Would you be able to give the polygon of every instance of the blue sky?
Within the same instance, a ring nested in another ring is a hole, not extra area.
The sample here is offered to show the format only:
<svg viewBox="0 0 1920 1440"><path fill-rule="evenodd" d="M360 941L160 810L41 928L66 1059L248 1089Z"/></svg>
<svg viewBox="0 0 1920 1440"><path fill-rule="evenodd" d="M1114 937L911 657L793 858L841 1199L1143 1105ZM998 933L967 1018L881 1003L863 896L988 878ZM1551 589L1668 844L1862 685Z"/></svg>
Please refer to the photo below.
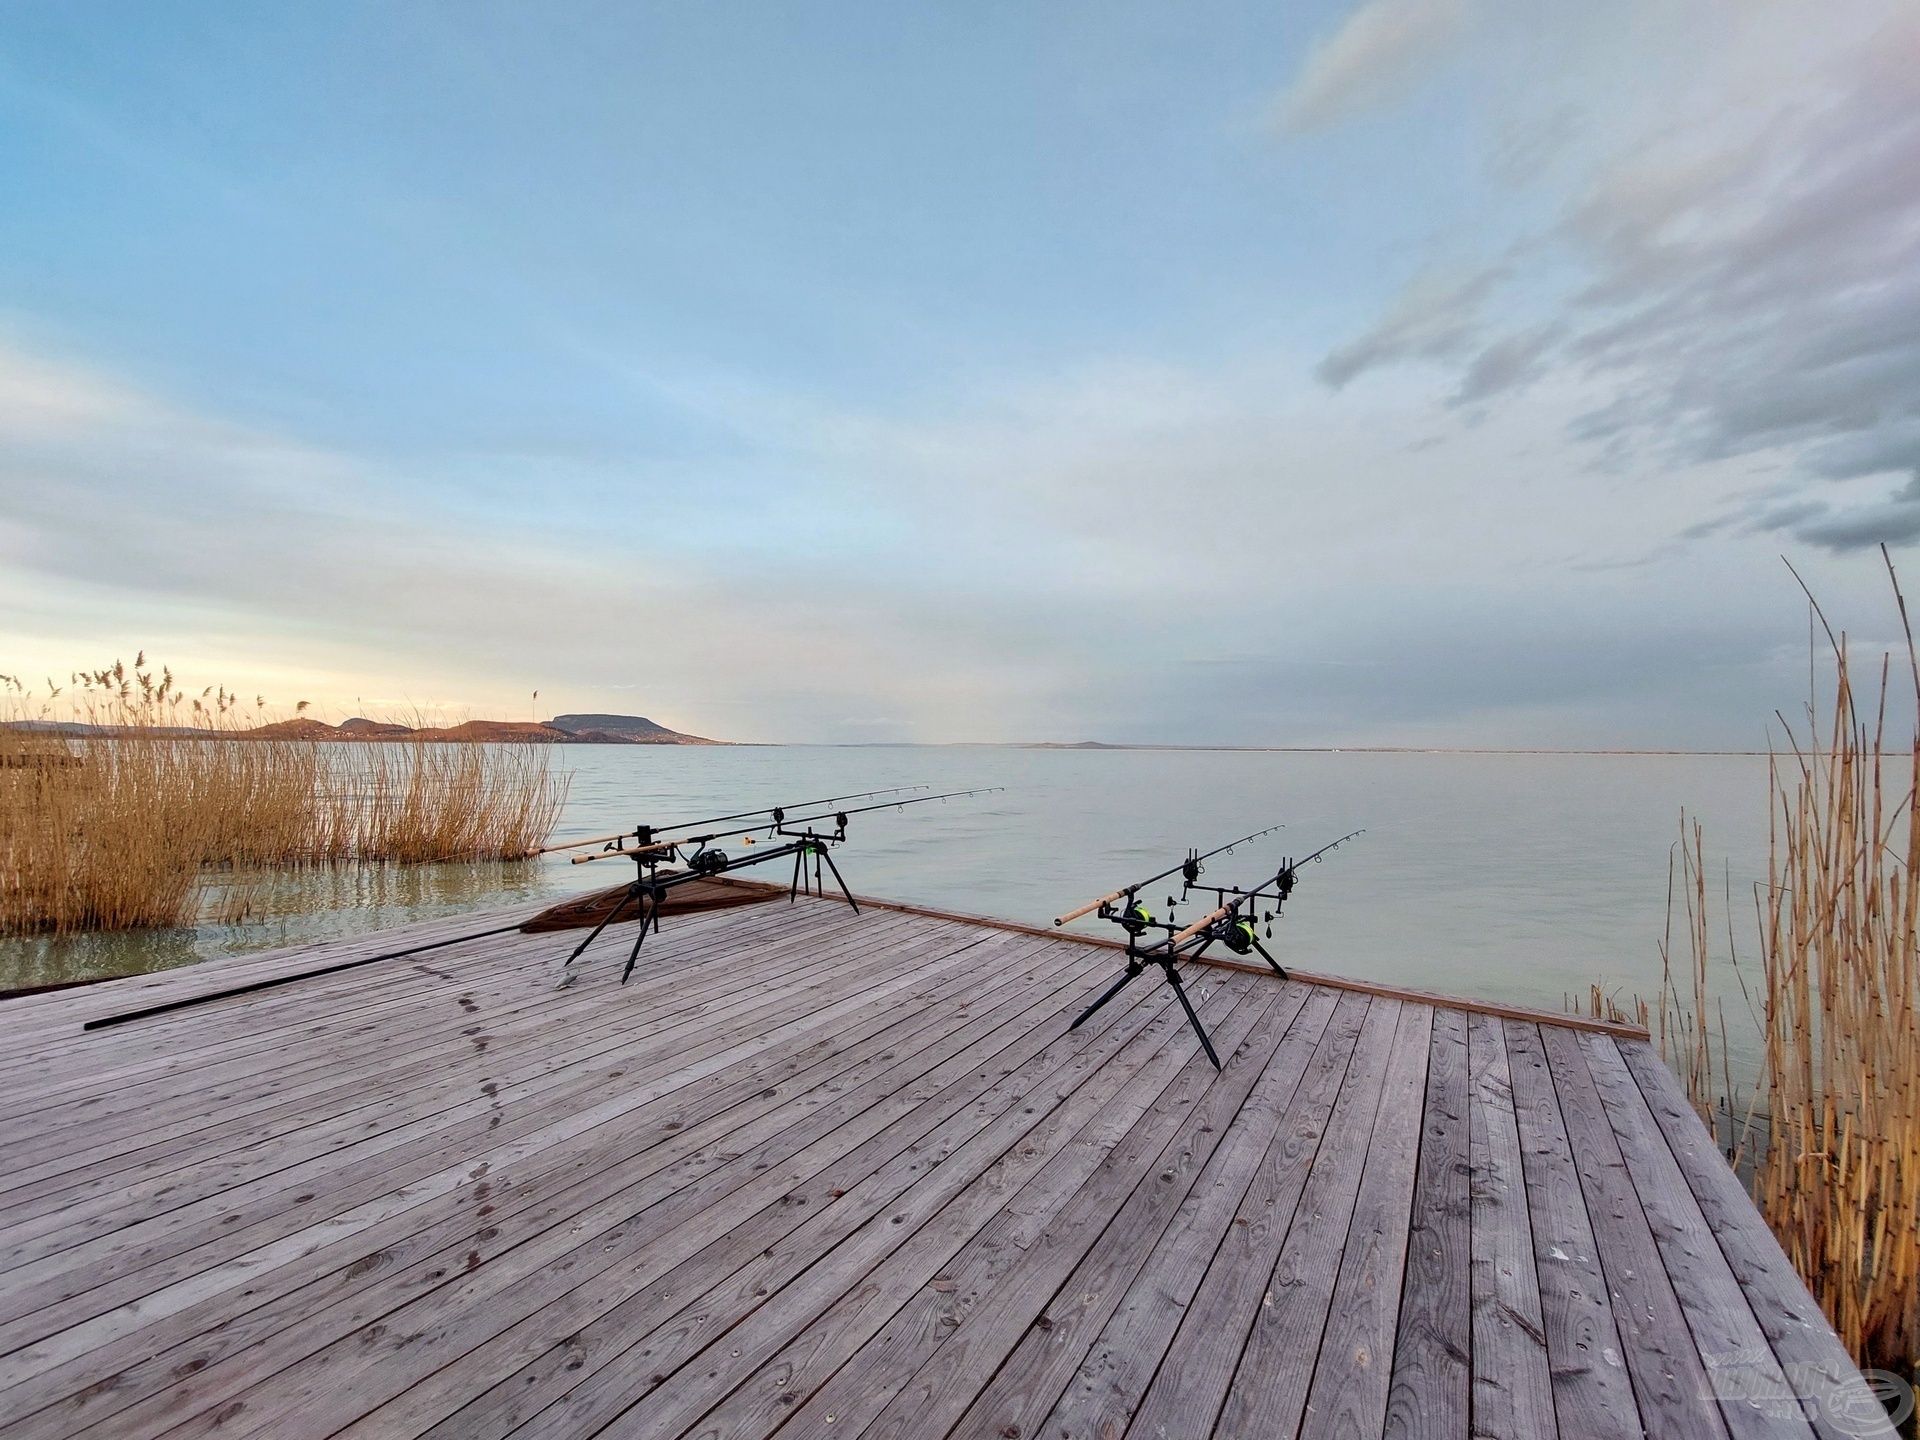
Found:
<svg viewBox="0 0 1920 1440"><path fill-rule="evenodd" d="M830 740L1079 738L1232 743L1753 743L1802 670L1786 549L1869 637L1888 626L1866 545L1920 536L1920 229L1920 132L1920 27L1895 4L1630 3L1607 11L1496 0L1370 0L1305 6L106 5L10 7L0 15L0 453L0 668L53 675L144 646L189 676L352 710L516 713L619 708L728 738Z"/></svg>

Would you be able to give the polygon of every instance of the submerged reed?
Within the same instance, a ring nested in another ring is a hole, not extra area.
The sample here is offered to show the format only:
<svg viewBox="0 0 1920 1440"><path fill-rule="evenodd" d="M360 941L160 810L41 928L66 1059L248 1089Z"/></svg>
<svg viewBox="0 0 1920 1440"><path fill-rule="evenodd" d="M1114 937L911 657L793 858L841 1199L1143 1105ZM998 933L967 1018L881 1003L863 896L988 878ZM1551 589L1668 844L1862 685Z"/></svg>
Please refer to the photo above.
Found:
<svg viewBox="0 0 1920 1440"><path fill-rule="evenodd" d="M72 677L80 695L67 713L110 732L76 737L52 729L0 727L0 935L189 925L197 918L208 871L223 871L222 919L246 913L250 875L277 868L311 865L518 860L545 840L565 799L566 778L554 773L545 747L425 742L333 745L295 738L240 738L241 703L223 689L186 700L165 670L155 677L139 656L131 670L121 665ZM37 703L18 679L0 675L0 719L47 721L56 690Z"/></svg>

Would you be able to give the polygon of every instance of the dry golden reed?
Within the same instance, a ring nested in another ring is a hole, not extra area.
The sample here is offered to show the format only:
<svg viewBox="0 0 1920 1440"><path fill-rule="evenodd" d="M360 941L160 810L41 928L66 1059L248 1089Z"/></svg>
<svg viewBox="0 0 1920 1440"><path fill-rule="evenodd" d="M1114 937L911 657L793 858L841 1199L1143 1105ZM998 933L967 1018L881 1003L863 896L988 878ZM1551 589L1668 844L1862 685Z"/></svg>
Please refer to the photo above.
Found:
<svg viewBox="0 0 1920 1440"><path fill-rule="evenodd" d="M1903 595L1889 561L1888 568L1906 635L1914 711L1898 723L1904 739L1888 740L1888 710L1908 703L1892 694L1890 660L1883 658L1872 711L1863 714L1854 689L1846 639L1828 628L1834 689L1824 722L1816 700L1799 726L1786 723L1770 767L1771 836L1767 879L1757 892L1762 984L1747 1000L1762 1048L1757 1083L1745 1097L1730 1064L1725 1016L1709 985L1708 898L1700 828L1683 826L1679 878L1687 942L1678 964L1669 946L1660 1013L1661 1051L1735 1161L1750 1160L1755 1201L1844 1342L1862 1365L1910 1375L1920 1357L1920 1064L1920 813L1914 784L1920 768L1920 670Z"/></svg>
<svg viewBox="0 0 1920 1440"><path fill-rule="evenodd" d="M271 868L330 863L490 861L521 858L548 836L566 795L566 778L553 772L548 751L534 746L427 743L332 745L301 739L238 738L262 718L263 699L248 707L223 689L185 697L165 669L156 676L139 656L133 664L73 675L66 714L108 731L80 738L42 729L0 727L0 933L55 933L192 924L209 870L223 871L222 912L229 919L246 911L249 877ZM47 721L66 686L35 698L16 677L0 676L0 719Z"/></svg>

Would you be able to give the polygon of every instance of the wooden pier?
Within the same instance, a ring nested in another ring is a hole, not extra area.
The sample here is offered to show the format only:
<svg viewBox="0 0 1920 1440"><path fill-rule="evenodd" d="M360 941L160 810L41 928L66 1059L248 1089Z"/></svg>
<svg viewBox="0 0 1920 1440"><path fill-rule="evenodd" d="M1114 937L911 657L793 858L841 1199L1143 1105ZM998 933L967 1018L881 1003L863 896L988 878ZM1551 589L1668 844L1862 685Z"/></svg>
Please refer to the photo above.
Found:
<svg viewBox="0 0 1920 1440"><path fill-rule="evenodd" d="M0 1016L0 1434L10 1436L435 1437L1176 1437L1838 1437L1877 1433L1864 1384L1641 1032L1347 982L1197 967L1191 987L1226 1065L1214 1073L1165 989L1146 977L1077 1032L1067 1022L1118 966L1102 943L918 910L781 902L667 919L624 988L616 926L569 989L554 986L568 934L498 935L88 1032L81 1022L508 922L500 913L16 1000Z"/></svg>

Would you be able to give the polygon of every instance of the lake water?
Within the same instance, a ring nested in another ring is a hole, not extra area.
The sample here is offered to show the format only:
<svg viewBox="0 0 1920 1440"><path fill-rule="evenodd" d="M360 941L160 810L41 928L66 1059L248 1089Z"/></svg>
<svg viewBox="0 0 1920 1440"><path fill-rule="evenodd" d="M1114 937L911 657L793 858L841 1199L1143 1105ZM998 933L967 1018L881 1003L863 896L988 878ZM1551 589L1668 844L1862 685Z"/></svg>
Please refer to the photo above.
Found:
<svg viewBox="0 0 1920 1440"><path fill-rule="evenodd" d="M1270 947L1283 964L1555 1009L1597 981L1626 995L1656 991L1670 854L1682 805L1706 821L1709 867L1731 869L1738 940L1751 960L1752 886L1766 862L1766 760L1739 756L1617 756L1028 750L975 747L570 747L553 752L573 780L557 839L886 785L1004 786L1002 793L857 816L837 859L856 892L1037 923L1203 849L1278 820L1288 827L1210 865L1209 880L1244 882L1355 827L1367 833L1307 870ZM525 865L333 872L277 880L250 923L144 935L0 942L0 988L167 966L613 883L621 872L553 857ZM785 880L777 864L759 874Z"/></svg>

